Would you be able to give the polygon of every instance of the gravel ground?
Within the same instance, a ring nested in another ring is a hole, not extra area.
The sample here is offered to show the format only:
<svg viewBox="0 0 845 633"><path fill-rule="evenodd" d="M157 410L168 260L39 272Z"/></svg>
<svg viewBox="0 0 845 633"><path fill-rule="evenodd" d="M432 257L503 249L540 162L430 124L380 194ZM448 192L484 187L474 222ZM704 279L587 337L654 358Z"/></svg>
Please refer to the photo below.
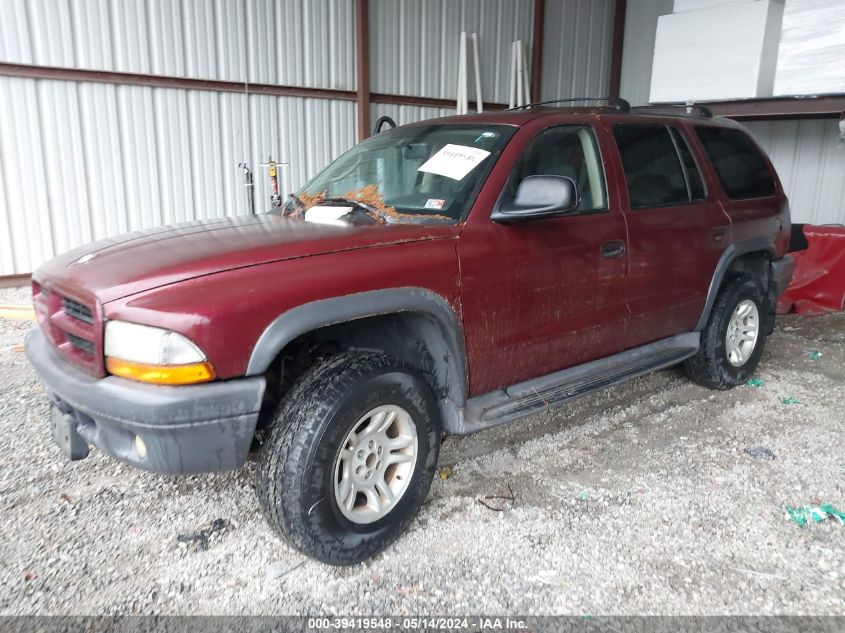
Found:
<svg viewBox="0 0 845 633"><path fill-rule="evenodd" d="M845 528L831 520L801 527L784 519L784 506L828 502L845 509L845 314L814 318L781 317L757 375L765 383L718 394L691 384L676 370L662 371L583 399L557 412L535 416L520 424L445 441L440 462L451 474L435 480L429 500L408 533L383 554L354 568L336 569L309 560L277 541L261 518L254 493L254 464L227 474L168 479L138 471L97 454L75 464L65 462L49 438L47 402L20 346L29 323L0 321L0 614L287 614L291 613L392 614L520 613L525 614L845 614ZM177 542L177 536L211 526L214 519L224 519L229 527L211 534L206 549ZM13 303L27 292L0 291L0 304ZM808 356L814 349L823 353L816 361ZM514 501L486 497L511 495ZM801 404L783 404L788 396Z"/></svg>

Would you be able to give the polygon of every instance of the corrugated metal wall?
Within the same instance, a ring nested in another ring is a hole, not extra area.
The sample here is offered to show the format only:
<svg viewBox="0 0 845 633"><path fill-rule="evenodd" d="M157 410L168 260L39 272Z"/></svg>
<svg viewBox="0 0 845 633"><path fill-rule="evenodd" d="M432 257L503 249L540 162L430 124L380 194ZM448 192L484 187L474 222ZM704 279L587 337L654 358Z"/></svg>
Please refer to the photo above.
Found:
<svg viewBox="0 0 845 633"><path fill-rule="evenodd" d="M508 103L511 68L511 42L521 39L525 44L527 61L531 60L533 0L375 0L370 3L371 59L371 88L374 92L454 99L456 95L459 39L461 31L478 32L482 93L485 101ZM608 94L613 20L615 0L546 0L544 31L542 90L540 98L549 99L579 96L603 96ZM474 100L475 92L471 73L468 94Z"/></svg>
<svg viewBox="0 0 845 633"><path fill-rule="evenodd" d="M281 169L283 190L289 192L355 143L355 107L353 102L173 89L0 77L0 262L0 275L28 272L53 255L91 240L158 224L247 213L247 204L239 162L246 161L255 173L255 212L269 208L269 182L258 164L269 156L292 165Z"/></svg>
<svg viewBox="0 0 845 633"><path fill-rule="evenodd" d="M521 39L530 47L532 32L533 0L371 0L370 5L370 30L371 88L373 92L455 99L457 94L457 75L460 32L478 32L483 100L507 103L508 99L508 80L511 62L511 42ZM471 72L468 95L474 100L475 93Z"/></svg>
<svg viewBox="0 0 845 633"><path fill-rule="evenodd" d="M746 125L768 153L777 171L790 200L792 218L794 222L819 224L845 224L845 147L839 141L838 121L834 120L749 121Z"/></svg>
<svg viewBox="0 0 845 633"><path fill-rule="evenodd" d="M546 0L541 99L545 100L585 96L598 97L606 96L609 92L610 64L615 0Z"/></svg>
<svg viewBox="0 0 845 633"><path fill-rule="evenodd" d="M196 78L329 88L354 89L354 3L343 0L0 0L0 60L8 62Z"/></svg>
<svg viewBox="0 0 845 633"><path fill-rule="evenodd" d="M354 102L77 82L0 77L0 275L29 272L57 253L94 239L160 224L249 212L239 162L245 161L255 173L255 212L269 207L269 181L258 164L269 156L292 165L281 170L284 192L299 186L356 141ZM354 90L354 3L343 0L0 0L0 61L196 78Z"/></svg>

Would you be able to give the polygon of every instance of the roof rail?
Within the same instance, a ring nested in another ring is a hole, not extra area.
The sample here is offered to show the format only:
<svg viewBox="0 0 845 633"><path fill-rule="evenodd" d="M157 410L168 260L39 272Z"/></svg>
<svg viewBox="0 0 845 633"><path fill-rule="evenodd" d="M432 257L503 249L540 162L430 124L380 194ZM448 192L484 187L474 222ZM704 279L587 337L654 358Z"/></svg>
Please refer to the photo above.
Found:
<svg viewBox="0 0 845 633"><path fill-rule="evenodd" d="M660 114L696 116L703 118L713 118L713 112L709 107L697 104L689 103L685 104L651 104L633 107L632 109L639 112L646 110L643 114ZM679 109L684 109L686 112L678 112ZM694 109L698 113L693 113Z"/></svg>
<svg viewBox="0 0 845 633"><path fill-rule="evenodd" d="M535 102L507 109L510 111L515 111L541 105L590 101L602 101L606 102L616 110L626 113L630 111L631 107L629 102L624 99L616 97L580 97L576 98L558 99Z"/></svg>

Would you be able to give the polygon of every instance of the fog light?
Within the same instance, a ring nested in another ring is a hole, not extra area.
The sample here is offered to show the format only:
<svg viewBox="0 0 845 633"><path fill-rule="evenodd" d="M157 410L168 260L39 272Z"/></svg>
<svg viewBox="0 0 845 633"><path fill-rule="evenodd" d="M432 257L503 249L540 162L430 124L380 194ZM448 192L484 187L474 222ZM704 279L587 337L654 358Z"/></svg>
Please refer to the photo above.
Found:
<svg viewBox="0 0 845 633"><path fill-rule="evenodd" d="M140 459L143 460L145 459L147 454L147 450L146 446L144 442L140 436L136 435L134 443L135 445L136 451Z"/></svg>

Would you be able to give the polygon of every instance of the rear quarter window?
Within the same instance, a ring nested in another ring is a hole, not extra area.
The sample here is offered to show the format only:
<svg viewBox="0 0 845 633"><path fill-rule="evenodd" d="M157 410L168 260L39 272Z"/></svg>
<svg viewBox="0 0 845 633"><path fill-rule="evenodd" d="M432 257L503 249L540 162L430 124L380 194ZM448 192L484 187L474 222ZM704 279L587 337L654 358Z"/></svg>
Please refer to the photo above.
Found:
<svg viewBox="0 0 845 633"><path fill-rule="evenodd" d="M727 196L733 199L742 199L766 197L774 195L776 189L774 180L764 156L749 135L738 129L696 126L695 131L707 155L714 167L721 185Z"/></svg>

